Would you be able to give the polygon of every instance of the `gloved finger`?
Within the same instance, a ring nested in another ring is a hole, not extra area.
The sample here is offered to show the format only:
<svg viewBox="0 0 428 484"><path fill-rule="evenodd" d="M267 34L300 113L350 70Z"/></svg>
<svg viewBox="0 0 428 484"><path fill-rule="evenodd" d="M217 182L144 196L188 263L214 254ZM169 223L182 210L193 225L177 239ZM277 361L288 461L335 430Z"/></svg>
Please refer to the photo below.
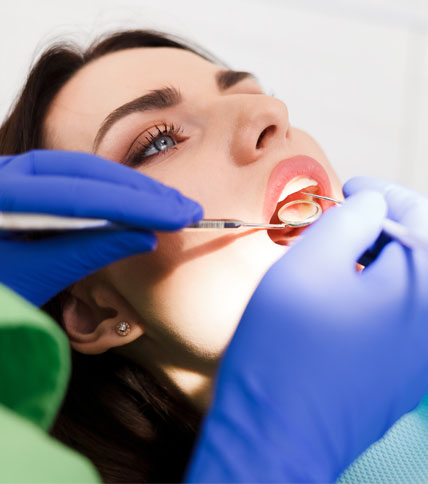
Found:
<svg viewBox="0 0 428 484"><path fill-rule="evenodd" d="M386 213L386 203L382 196L375 192L364 191L350 197L339 207L334 207L330 209L315 223L306 230L301 241L291 248L288 254L290 257L293 250L295 258L301 256L307 267L321 267L325 266L327 270L338 263L342 271L345 266L354 271L355 262L376 239L380 234L382 222Z"/></svg>
<svg viewBox="0 0 428 484"><path fill-rule="evenodd" d="M360 275L362 279L362 284L368 287L373 287L376 294L376 300L380 306L383 300L386 303L393 301L399 301L403 296L407 297L410 289L411 292L411 280L414 269L409 250L400 244L399 242L393 241L383 248L379 255L376 258ZM382 290L376 290L376 288L382 288Z"/></svg>
<svg viewBox="0 0 428 484"><path fill-rule="evenodd" d="M347 196L358 192L365 189L374 190L380 192L386 200L388 205L388 217L399 222L422 231L428 230L428 198L421 194L413 190L385 180L368 177L354 177L346 182L343 188L344 194Z"/></svg>
<svg viewBox="0 0 428 484"><path fill-rule="evenodd" d="M42 213L83 217L105 218L120 223L132 225L151 230L176 230L197 219L202 218L202 209L198 204L184 197L178 191L168 191L162 194L154 193L150 191L139 191L131 188L102 181L50 176L43 177L21 176L10 176L0 176L0 210L21 212Z"/></svg>
<svg viewBox="0 0 428 484"><path fill-rule="evenodd" d="M97 180L130 187L138 190L149 191L162 195L171 190L175 190L133 169L90 153L53 150L33 150L16 156L2 168L2 174L18 173L32 175L71 177Z"/></svg>
<svg viewBox="0 0 428 484"><path fill-rule="evenodd" d="M5 273L2 277L12 281L7 285L40 307L49 299L70 285L88 275L116 261L136 254L143 253L153 250L156 245L156 238L153 233L144 231L95 232L89 232L68 234L35 241L14 243L13 251L11 256L19 259L21 266L26 267L31 267L31 273L25 278L15 276L10 278ZM49 261L49 278L42 277L46 270L46 261ZM30 276L32 284L27 283ZM26 294L31 287L31 294ZM22 282L22 287L14 287L21 284Z"/></svg>
<svg viewBox="0 0 428 484"><path fill-rule="evenodd" d="M406 192L410 195L417 195L419 194L415 191L398 184L391 181L374 177L364 176L355 176L346 181L343 187L343 192L345 195L347 197L359 191L364 190L371 190L380 192L384 196L391 188L396 187Z"/></svg>

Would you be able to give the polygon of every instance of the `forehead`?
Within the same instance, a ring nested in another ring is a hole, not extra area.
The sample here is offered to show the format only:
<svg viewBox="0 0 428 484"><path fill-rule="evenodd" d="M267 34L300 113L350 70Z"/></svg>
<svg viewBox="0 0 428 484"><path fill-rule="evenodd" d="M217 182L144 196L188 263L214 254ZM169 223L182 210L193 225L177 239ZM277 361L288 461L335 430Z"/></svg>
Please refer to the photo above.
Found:
<svg viewBox="0 0 428 484"><path fill-rule="evenodd" d="M46 117L44 124L48 147L50 148L89 151L99 126L109 113L123 104L154 89L171 85L178 88L185 93L196 95L206 89L216 89L214 74L220 67L191 52L174 48L133 48L105 55L91 62L78 71L63 87L53 100Z"/></svg>

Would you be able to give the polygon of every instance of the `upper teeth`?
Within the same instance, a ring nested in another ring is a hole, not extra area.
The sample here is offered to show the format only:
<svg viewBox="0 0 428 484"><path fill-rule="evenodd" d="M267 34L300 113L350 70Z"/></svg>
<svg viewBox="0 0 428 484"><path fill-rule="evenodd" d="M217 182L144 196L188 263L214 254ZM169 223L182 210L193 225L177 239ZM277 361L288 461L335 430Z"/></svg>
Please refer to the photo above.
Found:
<svg viewBox="0 0 428 484"><path fill-rule="evenodd" d="M317 182L311 178L307 177L298 177L300 178L295 178L288 183L284 188L278 200L278 203L282 201L291 194L301 190L309 186L318 186Z"/></svg>

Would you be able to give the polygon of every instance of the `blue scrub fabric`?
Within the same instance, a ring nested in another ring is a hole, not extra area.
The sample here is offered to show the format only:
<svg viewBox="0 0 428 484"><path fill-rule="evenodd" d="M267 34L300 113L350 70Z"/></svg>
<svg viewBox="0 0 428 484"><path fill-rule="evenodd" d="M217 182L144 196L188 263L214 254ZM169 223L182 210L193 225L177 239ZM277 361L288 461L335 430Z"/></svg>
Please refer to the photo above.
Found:
<svg viewBox="0 0 428 484"><path fill-rule="evenodd" d="M335 484L346 484L379 483L392 484L396 483L415 484L428 483L428 393L417 408L397 421L382 438L371 446L345 470Z"/></svg>

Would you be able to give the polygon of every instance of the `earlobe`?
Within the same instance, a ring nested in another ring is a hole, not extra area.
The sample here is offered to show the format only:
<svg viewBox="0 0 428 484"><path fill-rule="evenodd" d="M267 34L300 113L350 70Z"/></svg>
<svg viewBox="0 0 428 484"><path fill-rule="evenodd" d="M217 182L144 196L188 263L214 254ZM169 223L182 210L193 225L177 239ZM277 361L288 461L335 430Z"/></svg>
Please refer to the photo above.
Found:
<svg viewBox="0 0 428 484"><path fill-rule="evenodd" d="M135 313L117 292L108 288L108 298L104 291L107 289L103 288L103 293L99 291L90 298L85 294L84 299L77 294L70 294L63 308L63 318L65 329L68 335L72 348L79 352L86 354L100 354L112 348L128 344L144 334L143 326L138 321L138 317Z"/></svg>
<svg viewBox="0 0 428 484"><path fill-rule="evenodd" d="M123 325L123 321L117 322L112 320L108 320L102 322L93 333L86 335L82 334L72 337L70 334L70 343L73 349L85 354L100 354L112 348L122 346L133 341L142 335L143 331L140 325L127 323L131 327L127 333L119 333L117 329L118 327Z"/></svg>

